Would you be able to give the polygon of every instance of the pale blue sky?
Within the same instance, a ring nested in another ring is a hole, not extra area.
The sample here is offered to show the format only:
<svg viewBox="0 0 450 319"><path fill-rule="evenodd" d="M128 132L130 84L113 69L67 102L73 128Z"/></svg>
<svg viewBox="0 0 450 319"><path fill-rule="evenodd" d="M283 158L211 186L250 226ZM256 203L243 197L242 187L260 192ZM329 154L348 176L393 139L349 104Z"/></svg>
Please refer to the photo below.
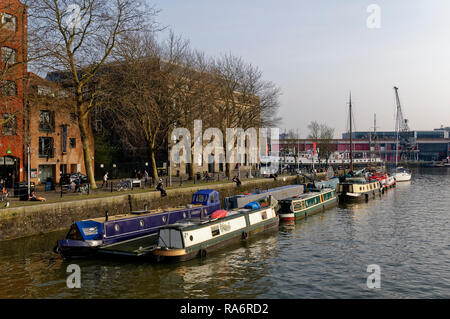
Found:
<svg viewBox="0 0 450 319"><path fill-rule="evenodd" d="M393 87L398 86L403 109L412 129L419 130L431 130L441 125L450 126L450 1L446 0L278 0L226 0L153 0L154 4L162 10L157 20L191 42L192 47L214 57L230 52L259 67L264 73L265 79L276 83L282 90L280 115L284 119L281 128L299 129L301 137L306 137L308 123L314 120L324 122L335 128L337 138L347 129L347 105L349 90L352 90L356 130L373 130L373 113L377 113L378 130L394 130L395 97ZM371 3L381 7L381 29L368 29L366 22L370 14L366 10Z"/></svg>

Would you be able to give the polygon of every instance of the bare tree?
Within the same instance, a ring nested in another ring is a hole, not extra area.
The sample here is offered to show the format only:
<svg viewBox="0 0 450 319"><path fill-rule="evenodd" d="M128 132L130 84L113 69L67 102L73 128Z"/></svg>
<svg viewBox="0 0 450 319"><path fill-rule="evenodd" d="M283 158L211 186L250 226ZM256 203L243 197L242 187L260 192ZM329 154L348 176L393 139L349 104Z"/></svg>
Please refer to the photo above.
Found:
<svg viewBox="0 0 450 319"><path fill-rule="evenodd" d="M136 32L154 27L154 17L157 13L155 9L147 7L145 3L140 3L130 0L33 0L30 4L30 25L29 30L30 38L34 51L38 53L41 58L36 66L42 71L57 71L53 73L54 79L64 82L66 86L71 88L75 102L75 113L77 114L84 154L84 160L87 173L92 188L96 188L92 151L93 135L90 123L90 113L96 105L96 77L106 63L110 62L116 46L124 37Z"/></svg>
<svg viewBox="0 0 450 319"><path fill-rule="evenodd" d="M120 129L121 141L134 147L142 141L148 152L150 167L150 175L155 179L159 178L155 158L156 153L166 143L169 130L175 125L180 123L180 108L178 102L182 102L179 98L188 82L187 68L183 65L189 47L188 43L171 33L168 39L161 45L157 44L151 34L143 32L128 37L117 46L116 62L110 64L101 77L101 95L99 99L105 106L105 111L109 112L109 116L115 120L115 127Z"/></svg>
<svg viewBox="0 0 450 319"><path fill-rule="evenodd" d="M319 124L318 122L314 121L307 126L310 132L308 137L318 144L318 152L319 164L321 159L325 159L328 166L328 162L330 155L334 152L334 147L332 143L334 136L334 129L330 127L324 123Z"/></svg>
<svg viewBox="0 0 450 319"><path fill-rule="evenodd" d="M238 127L243 129L275 126L280 120L277 116L279 104L280 89L272 83L264 80L262 71L250 64L245 62L242 58L228 54L216 59L212 72L215 76L217 82L218 96L215 106L217 113L222 115L218 119L218 126L224 133L227 128L233 128ZM226 169L227 176L231 176L231 166L227 162ZM225 139L223 144L226 145Z"/></svg>

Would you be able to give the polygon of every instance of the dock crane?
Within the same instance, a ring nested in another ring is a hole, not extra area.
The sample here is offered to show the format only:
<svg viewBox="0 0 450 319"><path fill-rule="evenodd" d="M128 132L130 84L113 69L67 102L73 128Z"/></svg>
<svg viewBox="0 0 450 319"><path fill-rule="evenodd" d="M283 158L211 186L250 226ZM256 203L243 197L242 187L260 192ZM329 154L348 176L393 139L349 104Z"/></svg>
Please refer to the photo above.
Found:
<svg viewBox="0 0 450 319"><path fill-rule="evenodd" d="M410 155L415 148L415 141L414 136L411 135L410 129L408 124L408 120L404 118L398 92L398 87L394 87L397 108L395 124L396 138L396 150L395 159L397 164L399 159L404 160L409 159Z"/></svg>

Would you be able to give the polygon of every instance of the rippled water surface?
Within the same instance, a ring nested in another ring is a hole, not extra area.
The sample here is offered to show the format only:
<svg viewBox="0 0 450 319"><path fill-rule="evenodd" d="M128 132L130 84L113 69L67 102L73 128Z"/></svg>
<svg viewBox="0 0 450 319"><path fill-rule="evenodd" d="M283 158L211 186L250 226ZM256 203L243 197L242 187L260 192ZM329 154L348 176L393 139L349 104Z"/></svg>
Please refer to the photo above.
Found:
<svg viewBox="0 0 450 319"><path fill-rule="evenodd" d="M425 298L450 298L450 169L421 169L415 171L411 182L401 184L381 197L366 203L338 207L294 224L281 224L279 230L252 238L248 242L235 244L210 254L203 260L193 260L182 264L158 265L143 261L123 260L87 260L65 261L51 251L57 239L66 235L61 232L0 243L0 298ZM67 266L76 262L81 268L82 289L67 289ZM367 267L373 263L381 267L381 289L368 289L366 283L368 276Z"/></svg>

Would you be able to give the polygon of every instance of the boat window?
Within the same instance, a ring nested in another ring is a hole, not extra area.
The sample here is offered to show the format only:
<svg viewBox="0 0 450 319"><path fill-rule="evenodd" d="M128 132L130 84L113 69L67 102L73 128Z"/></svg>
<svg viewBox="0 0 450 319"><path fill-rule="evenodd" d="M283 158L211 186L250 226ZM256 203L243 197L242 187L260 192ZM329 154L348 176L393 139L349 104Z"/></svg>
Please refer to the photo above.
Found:
<svg viewBox="0 0 450 319"><path fill-rule="evenodd" d="M212 236L214 237L220 235L220 231L219 226L215 226L211 228Z"/></svg>
<svg viewBox="0 0 450 319"><path fill-rule="evenodd" d="M159 234L158 246L163 247L181 249L183 248L183 243L180 231L173 229L161 229L160 233Z"/></svg>
<svg viewBox="0 0 450 319"><path fill-rule="evenodd" d="M267 211L265 211L261 212L261 214L262 220L266 220L267 218Z"/></svg>
<svg viewBox="0 0 450 319"><path fill-rule="evenodd" d="M67 239L76 240L83 240L83 238L80 232L79 231L78 227L76 225L72 225L70 230L66 237Z"/></svg>
<svg viewBox="0 0 450 319"><path fill-rule="evenodd" d="M199 194L195 196L194 201L194 202L198 203L202 203L207 199L206 195Z"/></svg>

